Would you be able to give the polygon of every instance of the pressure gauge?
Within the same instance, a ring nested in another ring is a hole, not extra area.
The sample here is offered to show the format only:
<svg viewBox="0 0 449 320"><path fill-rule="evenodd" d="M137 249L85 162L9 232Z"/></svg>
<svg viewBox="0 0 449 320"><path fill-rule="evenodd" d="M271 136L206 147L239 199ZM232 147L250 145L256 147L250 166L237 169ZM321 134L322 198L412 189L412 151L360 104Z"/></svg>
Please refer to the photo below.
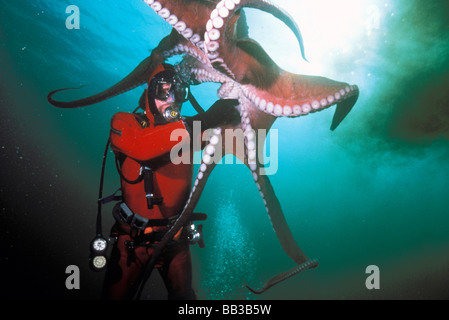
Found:
<svg viewBox="0 0 449 320"><path fill-rule="evenodd" d="M99 270L105 267L106 265L106 261L107 261L105 256L95 256L92 261L93 267Z"/></svg>
<svg viewBox="0 0 449 320"><path fill-rule="evenodd" d="M107 241L103 238L97 238L93 240L92 245L92 249L97 252L101 252L105 250L107 247Z"/></svg>
<svg viewBox="0 0 449 320"><path fill-rule="evenodd" d="M108 241L100 234L98 234L92 241L90 244L90 248L91 254L89 259L90 261L90 266L92 270L96 271L100 271L105 267L107 263L107 259L105 255L108 245Z"/></svg>

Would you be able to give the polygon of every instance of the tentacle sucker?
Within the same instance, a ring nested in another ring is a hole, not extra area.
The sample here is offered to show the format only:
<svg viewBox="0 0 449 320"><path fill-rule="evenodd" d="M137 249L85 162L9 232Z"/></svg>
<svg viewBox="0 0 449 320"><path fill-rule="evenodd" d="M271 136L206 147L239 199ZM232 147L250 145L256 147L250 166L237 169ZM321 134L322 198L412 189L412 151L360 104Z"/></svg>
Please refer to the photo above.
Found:
<svg viewBox="0 0 449 320"><path fill-rule="evenodd" d="M221 129L218 128L213 131L214 133L205 149L200 167L192 189L183 210L178 218L168 232L164 236L155 249L150 260L146 266L142 281L141 282L136 294L136 298L139 299L146 282L150 276L155 265L163 249L166 245L189 220L190 216L195 208L205 187L208 177L217 163L210 161L210 157L213 153L215 149L213 142L221 133ZM207 147L211 146L211 148Z"/></svg>
<svg viewBox="0 0 449 320"><path fill-rule="evenodd" d="M221 39L228 26L228 22L235 12L245 7L249 7L259 9L270 13L285 23L293 32L299 43L302 56L305 60L305 54L302 35L295 21L287 12L270 2L265 0L220 0L217 4L215 8L211 13L209 19L206 24L206 31L204 35L205 43L205 50L211 60L217 59L220 55L219 50L221 43L225 41Z"/></svg>

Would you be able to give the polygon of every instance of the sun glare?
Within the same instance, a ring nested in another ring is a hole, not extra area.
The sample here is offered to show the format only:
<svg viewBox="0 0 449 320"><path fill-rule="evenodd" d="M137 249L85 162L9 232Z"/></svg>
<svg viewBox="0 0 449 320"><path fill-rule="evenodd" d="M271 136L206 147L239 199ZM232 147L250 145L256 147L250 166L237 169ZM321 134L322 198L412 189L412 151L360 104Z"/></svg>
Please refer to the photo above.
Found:
<svg viewBox="0 0 449 320"><path fill-rule="evenodd" d="M255 9L244 10L247 14L250 36L261 44L267 52L282 69L293 72L305 74L323 75L328 66L326 62L336 55L351 55L358 48L362 47L364 41L368 41L374 31L381 29L383 13L388 5L385 1L375 0L364 1L356 0L342 0L338 1L330 0L298 1L284 0L277 0L273 2L290 14L296 22L302 34L307 62L302 59L298 42L285 24L270 15Z"/></svg>

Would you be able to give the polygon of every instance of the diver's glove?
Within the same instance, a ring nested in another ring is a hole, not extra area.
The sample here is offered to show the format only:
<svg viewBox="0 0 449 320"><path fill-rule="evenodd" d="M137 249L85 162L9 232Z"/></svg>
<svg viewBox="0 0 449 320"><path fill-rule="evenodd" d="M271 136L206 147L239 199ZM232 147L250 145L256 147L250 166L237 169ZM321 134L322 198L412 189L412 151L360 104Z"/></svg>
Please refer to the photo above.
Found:
<svg viewBox="0 0 449 320"><path fill-rule="evenodd" d="M222 99L217 101L205 112L192 117L187 117L183 119L188 131L192 132L193 126L193 121L201 121L201 131L222 126L230 125L231 126L238 124L240 121L240 114L236 106L238 106L239 102L237 99Z"/></svg>

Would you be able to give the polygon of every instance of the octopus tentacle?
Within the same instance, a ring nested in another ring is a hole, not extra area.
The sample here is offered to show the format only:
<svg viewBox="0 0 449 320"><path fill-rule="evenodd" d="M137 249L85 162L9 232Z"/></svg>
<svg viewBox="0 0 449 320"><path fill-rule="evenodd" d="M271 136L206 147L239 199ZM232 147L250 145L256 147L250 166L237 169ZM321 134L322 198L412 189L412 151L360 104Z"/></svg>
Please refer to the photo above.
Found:
<svg viewBox="0 0 449 320"><path fill-rule="evenodd" d="M210 12L215 4L211 1L195 1L181 0L175 1L161 0L157 1L153 0L142 0L148 5L162 18L171 25L180 34L195 45L202 49L204 44L204 28L206 21L207 12Z"/></svg>
<svg viewBox="0 0 449 320"><path fill-rule="evenodd" d="M182 45L179 40L181 37L175 32L173 32L161 40L157 47L152 52L150 56L146 58L129 74L115 85L97 94L81 99L66 102L53 99L54 94L67 89L60 89L50 92L47 96L47 100L54 106L61 108L76 108L95 104L106 100L131 90L147 82L150 75L155 69L159 65L171 56L179 54L188 53L193 56L204 64L208 63L207 59L196 51ZM174 50L179 44L182 46L182 51L178 50Z"/></svg>
<svg viewBox="0 0 449 320"><path fill-rule="evenodd" d="M279 7L268 1L262 0L223 0L218 2L214 10L210 13L210 17L206 24L205 43L205 48L211 60L217 59L220 55L220 51L219 48L227 42L228 38L235 39L234 30L234 24L237 22L232 18L236 12L243 8L247 7L254 8L270 13L283 22L291 29L299 43L302 56L305 60L305 55L302 35L295 21L289 14ZM225 33L230 33L223 37L221 35Z"/></svg>
<svg viewBox="0 0 449 320"><path fill-rule="evenodd" d="M305 262L285 272L274 277L268 281L259 289L254 289L247 285L244 286L249 289L252 292L256 294L261 294L277 284L292 277L293 276L306 270L313 269L317 267L318 267L318 261L314 259Z"/></svg>
<svg viewBox="0 0 449 320"><path fill-rule="evenodd" d="M246 287L253 292L258 294L262 293L277 284L307 269L318 266L317 263L310 263L310 260L297 244L289 227L280 204L268 176L262 173L259 159L259 154L261 150L256 148L255 137L256 133L250 118L250 113L254 106L246 97L241 97L240 104L242 111L242 121L245 132L245 146L246 152L245 157L245 161L252 174L255 184L259 191L274 230L279 240L282 247L286 253L297 265L292 269L276 276L270 280L259 290L255 290L246 285ZM258 136L264 140L259 142L259 147L265 143L264 137ZM271 127L266 124L265 127Z"/></svg>
<svg viewBox="0 0 449 320"><path fill-rule="evenodd" d="M204 149L202 160L198 173L195 180L188 200L185 208L190 208L192 211L197 204L210 174L215 167L216 163L213 159L219 142L221 138L222 128L217 128L213 130L213 135L210 137L209 142Z"/></svg>
<svg viewBox="0 0 449 320"><path fill-rule="evenodd" d="M270 13L285 23L293 32L298 40L303 58L305 59L303 40L300 31L293 18L286 12L268 1L240 0L228 0L214 1L162 0L158 1L152 0L142 0L147 4L162 18L168 23L181 35L203 51L207 53L208 58L212 61L215 67L232 78L236 79L233 68L229 67L228 62L226 60L228 48L235 49L235 43L231 42L238 37L238 20L241 14L240 9L247 7L256 8ZM223 38L222 34L227 34Z"/></svg>
<svg viewBox="0 0 449 320"><path fill-rule="evenodd" d="M287 223L280 204L276 196L273 188L268 176L257 174L257 170L252 170L253 177L260 193L274 230L284 250L290 258L298 264L301 264L305 262L309 259L296 243Z"/></svg>
<svg viewBox="0 0 449 320"><path fill-rule="evenodd" d="M156 247L148 264L146 265L142 280L136 294L136 298L139 299L144 287L146 281L150 276L155 265L160 255L167 244L189 220L192 213L196 206L205 187L208 177L215 167L216 163L210 160L215 151L216 142L221 133L221 128L213 129L213 134L205 148L201 164L196 178L188 199L180 215L168 232L164 236Z"/></svg>
<svg viewBox="0 0 449 320"><path fill-rule="evenodd" d="M330 128L332 131L336 129L339 125L342 122L352 109L358 99L359 93L358 89L354 94L345 100L337 104L337 107L332 121L331 128Z"/></svg>
<svg viewBox="0 0 449 320"><path fill-rule="evenodd" d="M277 117L295 117L307 115L319 111L323 110L347 100L352 97L357 98L359 93L359 88L355 85L349 85L344 83L340 83L322 78L296 75L291 81L295 80L300 77L303 78L300 85L304 86L303 90L298 90L296 94L294 92L289 96L287 95L271 94L269 92L260 90L252 85L246 85L243 91L246 97L250 99L259 110ZM282 86L288 86L287 81L278 80L284 82ZM328 82L327 87L319 83L321 82ZM281 90L290 90L289 86ZM298 85L294 88L298 89ZM303 94L307 91L307 95ZM288 98L282 98L288 96ZM354 99L350 99L352 102Z"/></svg>
<svg viewBox="0 0 449 320"><path fill-rule="evenodd" d="M209 82L224 83L232 81L229 77L221 73L216 71L213 67L209 65L203 64L194 57L187 55L178 65L178 69L180 73L184 78L184 80L193 84L197 84Z"/></svg>
<svg viewBox="0 0 449 320"><path fill-rule="evenodd" d="M252 171L254 180L262 198L274 230L279 240L282 247L286 253L297 265L289 271L277 275L265 283L265 284L260 290L254 290L247 286L252 292L260 294L277 284L305 270L317 267L319 263L315 260L310 260L297 244L289 227L278 199L267 175L257 175L258 169ZM256 168L260 168L258 164Z"/></svg>
<svg viewBox="0 0 449 320"><path fill-rule="evenodd" d="M169 36L166 37L167 40L166 43L161 42L155 50L159 52L161 56L167 59L173 56L180 55L184 54L194 59L196 59L198 64L211 66L211 62L200 48L196 46L182 36L174 29L173 29Z"/></svg>
<svg viewBox="0 0 449 320"><path fill-rule="evenodd" d="M243 93L262 112L278 117L296 117L305 115L326 109L335 104L340 104L345 101L351 101L354 105L358 98L359 90L357 86L332 80L324 77L310 76L291 73L280 69L257 42L250 40L238 40L237 45L243 50L242 59L253 63L241 64L237 66L231 65L231 69L233 69L239 77L236 81L242 83L243 89Z"/></svg>
<svg viewBox="0 0 449 320"><path fill-rule="evenodd" d="M170 35L166 36L152 52L150 56L145 59L129 74L115 85L97 94L84 98L66 102L55 100L53 97L57 92L75 89L73 88L58 89L50 92L47 96L47 100L54 106L61 108L78 108L98 103L124 93L146 83L150 75L158 65L167 59L173 56L186 54L196 61L200 64L206 66L211 65L210 61L200 49L192 45L188 42L174 30Z"/></svg>
<svg viewBox="0 0 449 320"><path fill-rule="evenodd" d="M158 57L155 53L142 61L129 75L113 86L99 93L89 97L68 102L58 101L53 99L53 95L58 92L69 89L60 89L50 92L47 96L47 100L54 106L61 108L76 108L90 105L98 103L133 89L145 83L148 79L147 77L158 64L163 61L162 57Z"/></svg>
<svg viewBox="0 0 449 320"><path fill-rule="evenodd" d="M281 8L274 4L268 1L264 0L242 0L240 7L249 7L254 8L270 13L277 18L287 25L288 28L292 31L296 38L300 47L301 54L303 59L307 61L305 53L303 38L299 28L293 17L287 12Z"/></svg>

